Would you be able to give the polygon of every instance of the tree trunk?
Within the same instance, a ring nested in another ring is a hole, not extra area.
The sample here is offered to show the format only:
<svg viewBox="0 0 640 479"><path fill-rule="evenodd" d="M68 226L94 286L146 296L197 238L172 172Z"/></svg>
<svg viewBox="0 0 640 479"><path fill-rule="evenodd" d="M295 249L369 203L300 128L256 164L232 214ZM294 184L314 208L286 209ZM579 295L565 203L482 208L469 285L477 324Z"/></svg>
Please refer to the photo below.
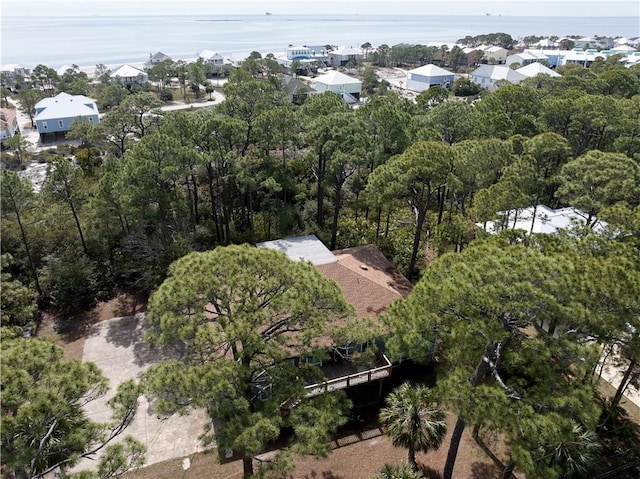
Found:
<svg viewBox="0 0 640 479"><path fill-rule="evenodd" d="M244 455L242 460L243 464L243 478L246 479L250 479L254 477L253 458L251 457L244 457Z"/></svg>
<svg viewBox="0 0 640 479"><path fill-rule="evenodd" d="M629 365L626 370L622 380L618 387L609 407L608 412L605 418L597 429L601 430L608 426L609 422L610 422L615 410L618 406L624 395L624 393L633 379L638 373L632 375L633 371L639 362L635 358L631 360Z"/></svg>
<svg viewBox="0 0 640 479"><path fill-rule="evenodd" d="M416 459L416 456L414 448L412 444L410 444L408 450L408 462L413 470L417 472L418 471L418 467Z"/></svg>
<svg viewBox="0 0 640 479"><path fill-rule="evenodd" d="M501 479L510 479L515 468L515 462L509 461L506 465L502 472L501 477Z"/></svg>
<svg viewBox="0 0 640 479"><path fill-rule="evenodd" d="M324 228L324 187L323 187L326 165L326 160L321 152L318 157L318 163L317 186L317 213L316 222L319 228Z"/></svg>
<svg viewBox="0 0 640 479"><path fill-rule="evenodd" d="M335 250L337 237L337 230L338 226L339 214L341 207L341 195L342 185L336 185L334 201L334 208L332 226L331 240L329 249L332 251Z"/></svg>
<svg viewBox="0 0 640 479"><path fill-rule="evenodd" d="M209 163L206 166L208 178L208 182L210 198L210 204L212 219L215 229L215 233L217 242L222 243L222 236L218 219L215 197L214 187L213 185L214 181L213 168Z"/></svg>
<svg viewBox="0 0 640 479"><path fill-rule="evenodd" d="M407 272L407 279L412 280L414 273L415 266L421 238L422 230L426 217L427 212L427 208L425 207L417 211L417 222L416 229L414 235L413 246L410 261Z"/></svg>
<svg viewBox="0 0 640 479"><path fill-rule="evenodd" d="M24 245L28 260L30 269L32 273L36 290L39 296L42 296L42 292L39 281L37 271L34 264L30 250L29 245L27 238L26 233L22 224L21 217L18 209L13 201L12 202L14 209L14 213L16 214L17 220L21 234L22 240Z"/></svg>
<svg viewBox="0 0 640 479"><path fill-rule="evenodd" d="M84 237L77 213L74 205L73 202L69 196L67 196L68 200L68 203L71 209L78 231L84 253L88 256L88 252Z"/></svg>
<svg viewBox="0 0 640 479"><path fill-rule="evenodd" d="M193 204L195 220L196 225L200 224L200 219L199 208L198 204L199 200L197 180L195 175L192 171L191 175L191 179L193 186Z"/></svg>

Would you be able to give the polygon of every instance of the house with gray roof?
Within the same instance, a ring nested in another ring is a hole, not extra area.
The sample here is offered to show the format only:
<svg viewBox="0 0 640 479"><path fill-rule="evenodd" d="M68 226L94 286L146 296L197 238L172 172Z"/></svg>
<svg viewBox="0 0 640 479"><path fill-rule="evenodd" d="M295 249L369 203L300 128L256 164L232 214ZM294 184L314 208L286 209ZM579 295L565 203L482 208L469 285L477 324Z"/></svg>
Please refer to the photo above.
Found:
<svg viewBox="0 0 640 479"><path fill-rule="evenodd" d="M496 82L502 80L513 84L517 84L528 77L504 65L481 65L470 74L471 81L490 91L496 91Z"/></svg>
<svg viewBox="0 0 640 479"><path fill-rule="evenodd" d="M431 86L438 85L445 87L452 84L455 78L454 74L451 72L435 65L431 64L427 64L418 68L414 69L408 71L406 87L409 90L417 92L421 92L430 88Z"/></svg>
<svg viewBox="0 0 640 479"><path fill-rule="evenodd" d="M224 66L224 57L218 53L210 50L203 50L198 56L199 59L202 59L205 64L209 64L220 67Z"/></svg>
<svg viewBox="0 0 640 479"><path fill-rule="evenodd" d="M148 61L145 65L148 67L152 67L164 61L168 60L172 60L170 56L167 55L162 52L157 52L154 54L150 54L149 60Z"/></svg>
<svg viewBox="0 0 640 479"><path fill-rule="evenodd" d="M96 101L83 95L72 95L63 92L53 97L43 99L35 105L35 109L36 113L34 118L38 132L42 138L47 134L51 133L55 134L60 133L64 133L70 130L74 121L78 119L84 119L94 124L99 123L99 116Z"/></svg>

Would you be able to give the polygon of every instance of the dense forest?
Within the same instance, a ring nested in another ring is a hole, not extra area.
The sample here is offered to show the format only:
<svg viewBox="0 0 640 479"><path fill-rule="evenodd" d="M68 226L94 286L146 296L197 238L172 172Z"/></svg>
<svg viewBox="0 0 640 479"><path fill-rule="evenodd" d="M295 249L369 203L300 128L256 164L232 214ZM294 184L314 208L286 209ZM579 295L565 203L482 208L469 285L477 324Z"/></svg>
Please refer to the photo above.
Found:
<svg viewBox="0 0 640 479"><path fill-rule="evenodd" d="M417 286L409 298L395 303L383 317L391 330L390 347L397 356L428 360L437 355L445 360L434 398L457 414L454 439L469 425L477 437L487 428L506 437L508 457L504 478L515 469L531 477L593 477L609 468L639 467L638 450L624 450L631 440L610 432L623 428L619 394L600 405L593 377L601 352L592 344L619 345L628 361L624 384L639 380L640 333L640 67L626 68L610 60L594 62L591 67L559 66L560 77L537 76L516 85L505 84L492 93L466 90L462 79L450 91L437 87L421 93L413 103L372 77L372 66L364 69L363 105L353 110L333 93L311 95L299 106L290 101L274 60L255 58L229 76L222 90L225 100L211 108L164 112L159 109L168 98L170 72L154 71L156 87L131 91L112 83L104 73L95 84L73 69L61 78L45 66L34 69L33 85L23 85L14 98L31 116L37 99L61 91L95 96L104 115L99 124L78 122L68 135L81 143L31 155L19 138L2 157L2 327L34 326L43 307L75 312L125 289L152 293L166 280L170 264L187 255L225 246L315 233L332 250L373 243ZM585 226L559 236L541 237L509 231L492 238L476 225L498 219L498 213L540 205L577 208L585 215ZM200 90L207 76L230 73L205 71L203 66L180 65L180 94L204 98L215 89ZM47 175L40 191L15 172L31 161L47 163ZM452 440L444 477L451 479L457 447ZM405 54L419 62L435 52L407 48ZM590 231L596 218L609 224L602 235ZM384 50L371 60L385 67ZM3 101L14 94L3 89Z"/></svg>

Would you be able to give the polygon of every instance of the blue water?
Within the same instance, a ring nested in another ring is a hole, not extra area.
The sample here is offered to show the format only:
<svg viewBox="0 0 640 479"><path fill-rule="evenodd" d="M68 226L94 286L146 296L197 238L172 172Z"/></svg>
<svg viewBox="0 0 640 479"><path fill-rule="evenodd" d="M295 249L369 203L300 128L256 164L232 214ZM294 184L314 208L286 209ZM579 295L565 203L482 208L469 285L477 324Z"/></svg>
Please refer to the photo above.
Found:
<svg viewBox="0 0 640 479"><path fill-rule="evenodd" d="M275 15L199 16L186 16L94 17L3 17L1 33L1 63L20 63L31 67L41 63L55 68L65 64L89 65L147 61L150 53L161 51L175 58L192 58L205 48L227 55L233 52L243 53L255 50L265 53L283 51L289 44L302 45L336 45L359 46L367 41L373 45L405 43L453 42L465 36L496 32L505 32L516 38L528 35L579 35L583 36L598 35L635 37L640 35L640 25L637 17L558 17L379 15Z"/></svg>

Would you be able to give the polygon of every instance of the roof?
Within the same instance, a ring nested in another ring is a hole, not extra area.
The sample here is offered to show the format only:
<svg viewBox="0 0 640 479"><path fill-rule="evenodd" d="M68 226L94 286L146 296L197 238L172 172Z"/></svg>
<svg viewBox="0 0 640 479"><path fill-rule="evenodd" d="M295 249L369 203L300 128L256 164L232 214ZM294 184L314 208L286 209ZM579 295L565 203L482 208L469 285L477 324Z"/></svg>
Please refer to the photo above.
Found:
<svg viewBox="0 0 640 479"><path fill-rule="evenodd" d="M564 208L555 210L544 205L538 205L534 219L533 212L534 208L530 207L517 210L517 218L515 216L516 210L510 210L508 213L499 211L498 215L503 217L507 214L507 219L509 223L509 228L523 230L527 232L531 231L532 222L533 220L533 233L551 234L555 234L561 229L567 229L576 224L586 224L586 215L577 209L569 208ZM499 232L499 222L486 222L486 230L492 233ZM608 224L598 220L593 229L596 231L602 230Z"/></svg>
<svg viewBox="0 0 640 479"><path fill-rule="evenodd" d="M411 70L407 72L415 74L429 77L442 76L453 76L454 74L447 70L432 64L428 64Z"/></svg>
<svg viewBox="0 0 640 479"><path fill-rule="evenodd" d="M69 118L81 116L90 116L97 115L98 111L95 100L82 95L70 95L63 92L52 98L46 98L42 100L35 105L36 111L43 109L35 117L36 120L46 120L64 118Z"/></svg>
<svg viewBox="0 0 640 479"><path fill-rule="evenodd" d="M150 59L151 60L159 60L161 61L166 59L170 59L171 57L167 55L162 52L157 52L151 56Z"/></svg>
<svg viewBox="0 0 640 479"><path fill-rule="evenodd" d="M290 76L285 76L285 88L288 94L294 95L300 93L304 93L308 92L312 89L303 82L297 78Z"/></svg>
<svg viewBox="0 0 640 479"><path fill-rule="evenodd" d="M621 44L623 45L615 46L617 47L611 49L611 51L616 52L634 52L637 50L636 49L626 44Z"/></svg>
<svg viewBox="0 0 640 479"><path fill-rule="evenodd" d="M6 119L2 119L0 116L0 129L7 129L9 125L10 125L16 120L17 114L14 109L4 108L0 108L1 117L2 116L6 117Z"/></svg>
<svg viewBox="0 0 640 479"><path fill-rule="evenodd" d="M203 50L198 56L201 58L208 60L213 59L223 59L223 57L219 54L210 50Z"/></svg>
<svg viewBox="0 0 640 479"><path fill-rule="evenodd" d="M341 46L337 48L337 49L330 52L331 54L343 56L354 55L362 55L362 51L359 49L354 48L349 46L349 47L345 46Z"/></svg>
<svg viewBox="0 0 640 479"><path fill-rule="evenodd" d="M507 51L507 50L501 47L495 46L490 46L483 51L487 52L491 52L492 53L502 51Z"/></svg>
<svg viewBox="0 0 640 479"><path fill-rule="evenodd" d="M111 73L110 76L113 78L117 77L126 78L137 77L138 75L142 75L147 76L146 72L140 69L127 64L124 64Z"/></svg>
<svg viewBox="0 0 640 479"><path fill-rule="evenodd" d="M548 75L552 77L560 77L561 75L555 71L538 62L535 62L530 64L523 67L517 69L516 71L527 77L533 77L539 74L544 74Z"/></svg>
<svg viewBox="0 0 640 479"><path fill-rule="evenodd" d="M557 43L549 39L545 38L544 38L533 44L533 45L543 47L553 47L557 46Z"/></svg>
<svg viewBox="0 0 640 479"><path fill-rule="evenodd" d="M329 85L359 84L363 83L357 79L344 74L335 70L334 70L315 78L314 82Z"/></svg>
<svg viewBox="0 0 640 479"><path fill-rule="evenodd" d="M291 259L295 261L309 261L315 265L319 265L337 261L332 252L314 235L293 237L258 243L256 247L262 247L279 250L283 252Z"/></svg>
<svg viewBox="0 0 640 479"><path fill-rule="evenodd" d="M476 76L489 78L494 81L501 80L506 80L513 83L520 82L527 77L505 65L481 65L471 73L472 76Z"/></svg>

